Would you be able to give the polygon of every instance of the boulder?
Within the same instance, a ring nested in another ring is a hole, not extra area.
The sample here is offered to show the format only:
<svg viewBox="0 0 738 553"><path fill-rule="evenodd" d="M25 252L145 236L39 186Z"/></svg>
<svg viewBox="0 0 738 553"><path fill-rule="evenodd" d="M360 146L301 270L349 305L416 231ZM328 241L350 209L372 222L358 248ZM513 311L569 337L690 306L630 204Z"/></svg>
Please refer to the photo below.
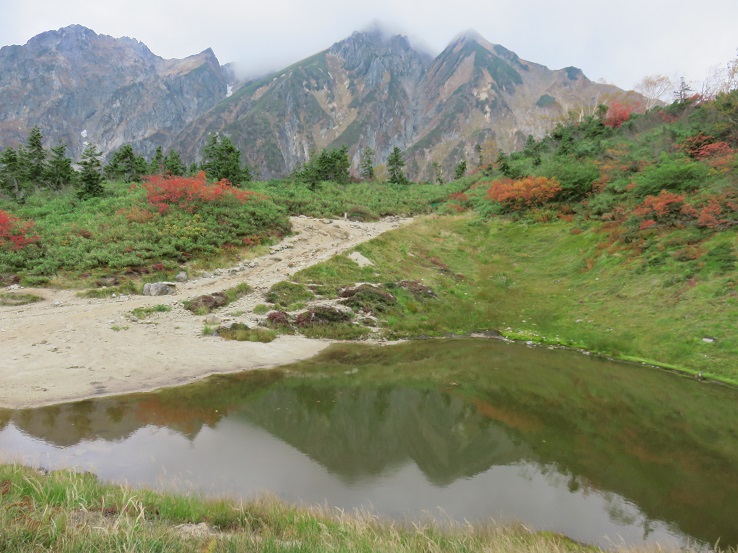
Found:
<svg viewBox="0 0 738 553"><path fill-rule="evenodd" d="M154 283L148 283L144 285L143 291L143 295L152 296L157 296L170 295L176 292L176 283L172 282L156 282Z"/></svg>

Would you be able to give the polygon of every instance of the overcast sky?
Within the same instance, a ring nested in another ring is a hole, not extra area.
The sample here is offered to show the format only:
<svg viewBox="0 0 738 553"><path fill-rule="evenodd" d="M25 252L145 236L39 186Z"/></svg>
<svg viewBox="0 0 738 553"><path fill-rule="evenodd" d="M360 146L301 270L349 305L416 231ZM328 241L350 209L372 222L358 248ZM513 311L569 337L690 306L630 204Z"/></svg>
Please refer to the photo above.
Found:
<svg viewBox="0 0 738 553"><path fill-rule="evenodd" d="M590 79L608 81L628 90L646 75L663 74L672 77L684 76L695 84L701 83L715 67L724 67L728 61L736 58L738 46L738 0L623 0L607 2L597 0L281 0L244 1L226 0L124 0L116 3L104 0L0 0L0 45L23 44L37 34L76 23L87 26L99 34L134 37L147 45L155 54L167 58L183 58L211 47L222 64L236 61L244 72L254 75L280 69L320 51L377 21L393 33L403 34L435 56L459 33L473 28L491 42L505 46L524 59L556 69L572 65L581 68Z"/></svg>

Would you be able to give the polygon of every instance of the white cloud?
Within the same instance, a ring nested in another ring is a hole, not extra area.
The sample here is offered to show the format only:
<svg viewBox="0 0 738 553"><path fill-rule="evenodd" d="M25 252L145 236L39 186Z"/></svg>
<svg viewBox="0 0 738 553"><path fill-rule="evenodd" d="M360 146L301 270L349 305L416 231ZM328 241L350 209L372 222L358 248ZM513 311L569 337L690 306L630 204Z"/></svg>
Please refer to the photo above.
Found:
<svg viewBox="0 0 738 553"><path fill-rule="evenodd" d="M366 0L360 3L334 0L280 0L242 3L231 0L194 1L190 0L128 0L112 9L110 3L97 0L4 0L0 30L0 44L22 44L36 34L75 23L87 26L97 33L138 38L160 57L184 57L212 47L222 64L233 61L252 74L279 69L324 49L377 20L438 53L460 32L473 28L490 41L504 45L528 60L556 68L572 65L582 68L591 79L603 78L627 89L647 74L685 75L688 80L702 81L713 67L736 57L738 4L735 0L705 0L686 9L671 0L622 0L618 3L595 0L486 0L424 0Z"/></svg>

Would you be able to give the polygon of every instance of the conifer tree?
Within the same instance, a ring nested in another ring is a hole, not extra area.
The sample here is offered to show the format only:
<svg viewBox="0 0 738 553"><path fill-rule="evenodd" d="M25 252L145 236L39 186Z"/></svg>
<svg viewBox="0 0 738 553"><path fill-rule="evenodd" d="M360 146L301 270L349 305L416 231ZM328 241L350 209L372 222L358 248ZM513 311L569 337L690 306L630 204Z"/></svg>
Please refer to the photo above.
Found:
<svg viewBox="0 0 738 553"><path fill-rule="evenodd" d="M7 148L0 156L0 187L6 192L11 194L16 201L22 202L25 196L24 183L25 185L24 170L22 156L22 147L17 151L12 148Z"/></svg>
<svg viewBox="0 0 738 553"><path fill-rule="evenodd" d="M455 179L459 179L463 177L465 175L467 168L467 163L465 159L461 159L455 167Z"/></svg>
<svg viewBox="0 0 738 553"><path fill-rule="evenodd" d="M85 199L102 196L104 190L102 184L103 179L102 172L102 164L100 160L102 153L97 150L94 144L89 144L82 153L82 157L79 165L81 166L80 177L80 185L77 194L81 199Z"/></svg>
<svg viewBox="0 0 738 553"><path fill-rule="evenodd" d="M443 170L440 163L436 161L433 161L431 167L433 175L433 179L436 184L441 185L445 184L445 182L443 174Z"/></svg>
<svg viewBox="0 0 738 553"><path fill-rule="evenodd" d="M219 139L217 134L212 134L204 150L202 168L210 179L217 180L225 179L235 186L245 182L252 180L252 175L248 166L242 166L241 161L241 153L227 136Z"/></svg>
<svg viewBox="0 0 738 553"><path fill-rule="evenodd" d="M161 146L157 146L154 157L152 159L149 165L148 172L153 175L160 175L166 171L164 154Z"/></svg>
<svg viewBox="0 0 738 553"><path fill-rule="evenodd" d="M66 145L60 142L57 146L51 148L51 156L47 166L45 180L49 183L50 187L56 190L60 190L63 186L71 184L74 180L75 172L72 166L71 159L67 157L66 152L67 148Z"/></svg>
<svg viewBox="0 0 738 553"><path fill-rule="evenodd" d="M46 174L46 161L47 153L43 146L43 138L40 130L38 126L34 126L29 133L27 141L27 177L31 185L36 186L43 184L44 178Z"/></svg>
<svg viewBox="0 0 738 553"><path fill-rule="evenodd" d="M187 172L187 168L182 161L178 152L174 150L170 150L164 160L164 170L167 174L175 176L184 176Z"/></svg>
<svg viewBox="0 0 738 553"><path fill-rule="evenodd" d="M395 146L389 156L387 162L387 167L389 175L389 182L399 184L406 184L410 182L405 175L403 170L405 163L402 153L399 147Z"/></svg>
<svg viewBox="0 0 738 553"><path fill-rule="evenodd" d="M363 179L369 181L373 181L375 178L374 157L375 153L373 149L369 147L365 147L361 154L360 165L360 174Z"/></svg>
<svg viewBox="0 0 738 553"><path fill-rule="evenodd" d="M114 153L111 161L105 168L105 175L108 180L122 180L126 182L132 182L139 181L144 174L148 172L149 167L145 160L142 156L136 155L131 144L124 144Z"/></svg>

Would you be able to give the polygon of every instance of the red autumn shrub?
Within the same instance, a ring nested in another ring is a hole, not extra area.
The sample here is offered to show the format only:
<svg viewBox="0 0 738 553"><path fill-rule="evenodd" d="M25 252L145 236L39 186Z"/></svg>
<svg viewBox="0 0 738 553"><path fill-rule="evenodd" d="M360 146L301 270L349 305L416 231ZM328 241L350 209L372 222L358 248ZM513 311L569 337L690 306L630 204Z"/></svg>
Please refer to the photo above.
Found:
<svg viewBox="0 0 738 553"><path fill-rule="evenodd" d="M5 211L0 210L0 247L17 251L40 240L39 236L30 233L35 224L33 221L25 221L16 217Z"/></svg>
<svg viewBox="0 0 738 553"><path fill-rule="evenodd" d="M457 192L449 195L449 204L450 208L457 212L463 212L471 207L471 203L468 196L462 192Z"/></svg>
<svg viewBox="0 0 738 553"><path fill-rule="evenodd" d="M486 193L488 199L499 203L508 210L515 210L539 206L543 205L555 199L562 189L558 180L554 178L540 177L527 177L519 180L506 179L494 181Z"/></svg>
<svg viewBox="0 0 738 553"><path fill-rule="evenodd" d="M244 203L256 193L235 188L227 181L222 180L212 184L207 183L205 172L201 171L195 177L186 177L166 175L153 175L145 177L145 181L142 185L145 190L148 203L162 213L166 212L171 206L176 206L183 210L193 213L197 211L199 206L206 203L233 201Z"/></svg>
<svg viewBox="0 0 738 553"><path fill-rule="evenodd" d="M603 120L603 125L613 128L617 128L627 121L636 110L638 106L630 104L623 104L616 102L614 102L609 105L607 113Z"/></svg>
<svg viewBox="0 0 738 553"><path fill-rule="evenodd" d="M727 156L736 153L726 141L720 141L704 145L695 152L695 157L700 160L704 159Z"/></svg>
<svg viewBox="0 0 738 553"><path fill-rule="evenodd" d="M658 196L647 196L642 203L634 209L634 214L645 219L653 219L659 222L664 222L676 219L679 215L683 214L685 196L663 190Z"/></svg>
<svg viewBox="0 0 738 553"><path fill-rule="evenodd" d="M735 154L735 150L726 141L715 141L715 138L701 132L696 135L686 138L682 143L682 148L685 153L694 159L703 160L723 157Z"/></svg>

